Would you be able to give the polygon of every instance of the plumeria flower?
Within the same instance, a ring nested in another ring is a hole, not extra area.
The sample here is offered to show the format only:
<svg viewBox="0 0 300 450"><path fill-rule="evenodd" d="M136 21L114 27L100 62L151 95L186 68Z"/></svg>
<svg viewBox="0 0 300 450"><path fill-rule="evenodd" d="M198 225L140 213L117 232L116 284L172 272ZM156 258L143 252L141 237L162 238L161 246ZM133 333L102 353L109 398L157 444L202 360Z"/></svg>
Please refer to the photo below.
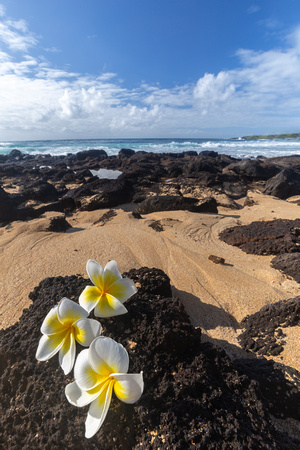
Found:
<svg viewBox="0 0 300 450"><path fill-rule="evenodd" d="M86 428L85 437L90 438L99 430L105 419L109 408L113 390L118 398L123 402L131 404L136 402L142 394L144 386L143 379L143 373L137 374L128 374L129 359L127 351L122 345L107 337L100 336L96 338L88 349L82 351L78 356L75 364L74 371L75 381L67 385L65 389L65 393L68 400L71 404L80 407L90 404L86 422Z"/></svg>
<svg viewBox="0 0 300 450"><path fill-rule="evenodd" d="M66 375L72 370L75 361L76 347L76 341L83 346L87 347L101 332L102 328L99 322L93 319L87 319L88 312L78 304L67 298L62 298L58 305L51 309L45 318L41 327L41 331L43 335L40 340L36 354L36 358L40 361L46 361L59 352L59 363Z"/></svg>
<svg viewBox="0 0 300 450"><path fill-rule="evenodd" d="M89 312L90 312L95 308L94 313L96 317L110 317L120 315L127 313L127 309L124 307L123 303L136 293L137 289L133 281L127 278L122 278L122 277L118 269L116 261L112 260L104 268L94 260L88 260L86 267L88 275L94 286L87 286L79 297L79 304Z"/></svg>

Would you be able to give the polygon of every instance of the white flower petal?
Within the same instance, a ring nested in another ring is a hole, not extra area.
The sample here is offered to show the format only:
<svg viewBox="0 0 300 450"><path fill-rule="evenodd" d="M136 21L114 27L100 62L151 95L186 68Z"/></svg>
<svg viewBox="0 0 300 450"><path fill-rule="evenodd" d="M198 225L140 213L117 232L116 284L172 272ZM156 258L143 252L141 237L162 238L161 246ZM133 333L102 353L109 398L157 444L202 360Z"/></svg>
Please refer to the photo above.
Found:
<svg viewBox="0 0 300 450"><path fill-rule="evenodd" d="M64 325L70 325L76 321L81 318L85 318L88 316L88 312L82 307L77 303L67 298L62 298L58 305L57 315L60 322Z"/></svg>
<svg viewBox="0 0 300 450"><path fill-rule="evenodd" d="M43 335L40 340L38 346L38 348L36 354L36 359L41 361L45 361L51 358L52 357L59 351L63 344L66 338L66 332L62 332L55 335L47 336L48 335Z"/></svg>
<svg viewBox="0 0 300 450"><path fill-rule="evenodd" d="M114 297L118 299L122 303L129 299L129 298L137 292L137 289L133 281L127 278L123 278L119 280L118 280L110 286L109 290L109 294Z"/></svg>
<svg viewBox="0 0 300 450"><path fill-rule="evenodd" d="M110 286L118 280L122 279L121 273L120 273L118 269L117 262L113 260L110 260L106 265L104 269L104 288L106 293Z"/></svg>
<svg viewBox="0 0 300 450"><path fill-rule="evenodd" d="M110 404L112 395L113 381L112 379L105 387L102 392L91 404L88 413L85 425L86 425L86 429L85 436L86 438L90 438L95 435L102 425L106 417Z"/></svg>
<svg viewBox="0 0 300 450"><path fill-rule="evenodd" d="M41 327L41 331L43 334L50 335L56 334L63 331L65 328L59 320L57 315L58 307L59 306L55 306L55 307L51 309L45 318L43 322Z"/></svg>
<svg viewBox="0 0 300 450"><path fill-rule="evenodd" d="M80 319L73 324L74 336L76 340L80 345L88 347L94 339L101 334L102 327L99 321L92 319Z"/></svg>
<svg viewBox="0 0 300 450"><path fill-rule="evenodd" d="M103 376L108 376L112 373L125 373L128 371L129 361L128 353L124 347L110 338L102 336L99 336L94 340L90 346L89 350L89 361L94 371Z"/></svg>
<svg viewBox="0 0 300 450"><path fill-rule="evenodd" d="M70 332L59 352L59 363L63 370L65 374L66 375L71 372L72 369L74 365L76 353L76 345L74 335L72 332Z"/></svg>
<svg viewBox="0 0 300 450"><path fill-rule="evenodd" d="M119 300L112 296L108 294L102 294L99 301L95 307L94 313L96 317L111 317L115 316L122 315L128 312L126 308L124 306Z"/></svg>
<svg viewBox="0 0 300 450"><path fill-rule="evenodd" d="M144 387L143 376L143 371L139 374L129 374L125 373L115 374L110 374L115 380L114 387L114 391L117 397L123 402L131 404L136 402L141 396L143 392Z"/></svg>
<svg viewBox="0 0 300 450"><path fill-rule="evenodd" d="M79 303L88 313L92 311L100 300L101 292L100 292L98 287L94 286L87 286L83 291L80 296L79 299Z"/></svg>
<svg viewBox="0 0 300 450"><path fill-rule="evenodd" d="M90 362L89 357L89 348L80 352L76 360L74 371L74 376L77 383L80 389L87 391L92 389L104 381L107 377L102 376L95 372Z"/></svg>
<svg viewBox="0 0 300 450"><path fill-rule="evenodd" d="M65 389L65 394L69 402L73 405L78 407L82 407L85 406L90 403L96 398L99 396L99 390L97 389L86 391L81 390L75 380L74 382L67 385Z"/></svg>
<svg viewBox="0 0 300 450"><path fill-rule="evenodd" d="M102 288L103 286L103 277L104 271L101 265L95 261L93 260L88 260L86 267L87 272L90 279L96 287Z"/></svg>

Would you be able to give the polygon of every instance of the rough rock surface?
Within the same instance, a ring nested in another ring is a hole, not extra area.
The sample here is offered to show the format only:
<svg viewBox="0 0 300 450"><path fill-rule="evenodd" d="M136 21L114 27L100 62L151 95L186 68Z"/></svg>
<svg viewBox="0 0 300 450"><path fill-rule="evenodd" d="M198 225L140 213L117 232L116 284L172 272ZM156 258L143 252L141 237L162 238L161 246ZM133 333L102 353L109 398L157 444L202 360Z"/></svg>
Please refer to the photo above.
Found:
<svg viewBox="0 0 300 450"><path fill-rule="evenodd" d="M129 149L121 149L118 155L108 156L104 150L94 149L73 154L55 156L39 154L24 154L16 149L7 155L0 155L0 196L7 207L7 212L0 211L0 223L6 224L14 220L25 220L38 217L46 211L58 211L69 214L78 209L92 210L115 207L128 202L140 203L148 197L166 195L176 196L179 202L184 197L195 198L198 202L208 197L216 199L219 206L239 207L232 201L246 196L249 188L255 188L280 198L285 198L297 194L300 188L300 165L298 157L286 157L261 160L239 159L209 151L199 153L192 151L159 154ZM120 170L122 174L116 180L100 179L90 171L102 169Z"/></svg>
<svg viewBox="0 0 300 450"><path fill-rule="evenodd" d="M278 255L271 261L271 265L276 269L281 271L285 274L293 278L299 283L300 283L300 253L285 253L287 254Z"/></svg>
<svg viewBox="0 0 300 450"><path fill-rule="evenodd" d="M286 300L282 300L276 303L264 306L261 310L252 315L245 317L241 323L242 327L245 328L244 332L239 335L239 340L243 348L261 355L277 355L282 352L285 344L284 337L286 336L284 333L284 328L296 326L300 324L300 297Z"/></svg>
<svg viewBox="0 0 300 450"><path fill-rule="evenodd" d="M292 169L285 169L279 173L272 178L267 181L264 191L266 194L275 196L282 199L286 199L291 196L300 195L300 174Z"/></svg>
<svg viewBox="0 0 300 450"><path fill-rule="evenodd" d="M137 404L127 405L114 398L103 426L95 436L88 440L84 438L84 425L87 408L77 408L69 404L64 395L64 386L72 380L72 376L64 376L56 356L47 362L36 362L35 355L38 341L41 335L39 329L46 314L64 295L76 300L89 281L77 276L51 278L43 281L30 295L33 303L23 314L19 322L6 330L0 330L0 384L1 388L0 407L0 447L7 449L25 449L42 448L46 450L75 449L185 449L191 447L213 449L243 449L256 448L293 450L299 448L300 443L273 427L270 415L276 413L267 395L273 385L274 368L265 366L264 386L244 360L233 364L222 350L208 343L201 343L201 331L193 328L180 302L170 297L171 291L168 277L160 270L144 268L123 274L135 281L139 289L137 294L127 301L128 314L110 319L102 319L103 334L112 337L127 348L130 358L130 372L144 371L145 390ZM280 378L281 397L285 399L290 387ZM290 409L284 406L279 414L287 417Z"/></svg>
<svg viewBox="0 0 300 450"><path fill-rule="evenodd" d="M229 228L220 233L219 238L228 244L241 248L244 252L259 255L274 255L286 253L300 252L300 219L292 220L277 219L272 221L257 221L245 226L238 226Z"/></svg>
<svg viewBox="0 0 300 450"><path fill-rule="evenodd" d="M136 209L136 212L140 214L148 214L153 212L162 211L184 210L188 210L194 212L218 213L217 207L216 200L212 198L200 200L194 198L177 196L163 195L165 196L157 196L149 197L140 203Z"/></svg>

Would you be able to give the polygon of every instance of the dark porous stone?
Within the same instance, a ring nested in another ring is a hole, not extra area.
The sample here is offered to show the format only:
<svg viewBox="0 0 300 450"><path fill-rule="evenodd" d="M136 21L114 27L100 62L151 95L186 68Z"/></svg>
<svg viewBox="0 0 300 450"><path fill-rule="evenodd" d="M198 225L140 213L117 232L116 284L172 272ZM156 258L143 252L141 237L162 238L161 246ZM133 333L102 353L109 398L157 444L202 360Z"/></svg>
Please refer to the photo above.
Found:
<svg viewBox="0 0 300 450"><path fill-rule="evenodd" d="M293 278L293 279L299 283L300 283L300 253L288 253L284 254L281 254L272 259L271 264L274 268Z"/></svg>
<svg viewBox="0 0 300 450"><path fill-rule="evenodd" d="M218 152L207 150L203 151L202 151L198 154L204 156L214 157L214 158L219 156Z"/></svg>
<svg viewBox="0 0 300 450"><path fill-rule="evenodd" d="M9 222L13 220L17 217L17 214L15 210L14 204L11 198L7 192L0 186L0 222L5 222L3 223Z"/></svg>
<svg viewBox="0 0 300 450"><path fill-rule="evenodd" d="M58 194L56 188L51 184L46 181L42 180L35 181L31 181L25 184L21 187L20 192L26 199L32 200L36 200L42 202L54 201L58 199Z"/></svg>
<svg viewBox="0 0 300 450"><path fill-rule="evenodd" d="M104 180L106 181L102 186L100 192L90 197L80 199L80 209L83 210L90 211L99 209L104 208L108 208L116 206L125 203L132 201L133 191L131 185L126 181L117 179L119 180Z"/></svg>
<svg viewBox="0 0 300 450"><path fill-rule="evenodd" d="M275 164L267 163L257 160L245 159L240 161L233 163L229 165L224 169L226 172L231 171L251 179L267 180L277 174L280 170Z"/></svg>
<svg viewBox="0 0 300 450"><path fill-rule="evenodd" d="M204 172L215 173L219 172L215 166L215 158L205 157L194 157L196 158L191 158L189 162L185 165L184 169L184 173L187 177L191 178L195 178L198 177L199 172Z"/></svg>
<svg viewBox="0 0 300 450"><path fill-rule="evenodd" d="M0 447L7 449L24 449L41 448L48 450L65 448L116 450L141 449L185 449L190 447L210 449L223 448L245 449L252 448L281 449L297 450L300 443L273 427L268 408L270 403L261 393L259 382L246 375L244 366L241 370L229 360L224 351L209 343L201 343L201 331L192 326L182 305L177 299L164 297L171 293L168 277L161 270L142 268L122 275L135 280L139 291L125 303L129 314L101 320L104 335L112 338L125 346L129 354L131 374L144 370L145 390L137 404L129 405L121 402L113 395L111 405L103 425L96 435L90 439L85 439L84 434L87 408L77 408L68 403L64 393L65 386L72 381L72 375L65 376L58 364L57 354L47 362L36 362L35 357L38 342L41 336L40 327L46 314L63 296L76 300L89 281L77 276L49 278L41 282L30 295L33 305L24 310L19 322L5 330L0 330L0 385L2 394L0 398ZM289 414L283 407L284 416Z"/></svg>
<svg viewBox="0 0 300 450"><path fill-rule="evenodd" d="M252 315L246 317L242 320L241 324L245 331L239 335L239 340L243 348L249 351L262 355L272 355L276 356L282 352L285 344L284 338L285 336L284 332L280 329L289 327L298 326L300 322L300 297L290 299L280 301L276 303L264 306L261 310Z"/></svg>
<svg viewBox="0 0 300 450"><path fill-rule="evenodd" d="M271 221L257 221L245 226L238 226L229 228L220 233L219 238L228 244L239 247L240 248L247 253L262 255L274 255L286 253L300 252L300 237L293 230L300 227L300 219L292 220L278 219Z"/></svg>
<svg viewBox="0 0 300 450"><path fill-rule="evenodd" d="M268 403L268 408L275 417L291 417L300 421L300 375L298 371L294 369L264 358L254 359L248 359L244 358L235 361L239 369L245 372L249 378L255 380L259 385L262 394L264 398Z"/></svg>
<svg viewBox="0 0 300 450"><path fill-rule="evenodd" d="M292 169L284 169L284 170L272 178L267 181L264 191L265 194L271 195L277 197L281 199L286 199L292 196L300 194L300 174Z"/></svg>
<svg viewBox="0 0 300 450"><path fill-rule="evenodd" d="M9 153L8 158L11 159L18 159L16 160L22 159L24 158L24 154L19 150L18 149L14 149Z"/></svg>
<svg viewBox="0 0 300 450"><path fill-rule="evenodd" d="M200 200L195 199L190 197L174 196L169 195L161 196L155 196L149 197L144 200L137 206L136 211L140 214L148 214L153 212L162 211L185 210L196 212L210 212L217 213L217 205L216 200L212 198Z"/></svg>
<svg viewBox="0 0 300 450"><path fill-rule="evenodd" d="M191 211L202 213L208 213L217 214L218 212L216 199L212 197L207 197L209 198L200 199Z"/></svg>
<svg viewBox="0 0 300 450"><path fill-rule="evenodd" d="M239 199L245 197L247 194L248 188L246 185L239 181L224 181L223 184L223 190L225 194L234 199Z"/></svg>
<svg viewBox="0 0 300 450"><path fill-rule="evenodd" d="M128 157L130 157L134 155L135 153L135 151L131 149L126 149L124 148L120 150L118 154L119 158Z"/></svg>
<svg viewBox="0 0 300 450"><path fill-rule="evenodd" d="M77 152L76 155L76 159L80 161L83 160L85 160L91 158L96 158L100 160L107 158L107 154L104 150L94 149L90 149L92 150L88 150Z"/></svg>
<svg viewBox="0 0 300 450"><path fill-rule="evenodd" d="M49 225L47 228L48 231L59 232L64 232L68 229L73 227L68 222L64 216L53 216L55 217L51 217Z"/></svg>

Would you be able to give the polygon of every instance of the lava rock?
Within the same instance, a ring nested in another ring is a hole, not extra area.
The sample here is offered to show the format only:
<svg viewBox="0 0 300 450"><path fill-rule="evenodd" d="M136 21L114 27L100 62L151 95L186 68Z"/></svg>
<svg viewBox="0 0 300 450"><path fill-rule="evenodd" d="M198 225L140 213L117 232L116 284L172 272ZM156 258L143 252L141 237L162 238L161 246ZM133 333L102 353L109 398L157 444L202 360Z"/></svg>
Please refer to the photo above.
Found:
<svg viewBox="0 0 300 450"><path fill-rule="evenodd" d="M134 155L135 153L135 151L131 149L127 149L123 148L125 149L121 149L118 154L119 158L128 157L130 157Z"/></svg>
<svg viewBox="0 0 300 450"><path fill-rule="evenodd" d="M70 224L63 215L57 215L59 216L54 216L49 219L49 224L47 228L47 231L58 232L64 232L68 229L73 227Z"/></svg>
<svg viewBox="0 0 300 450"><path fill-rule="evenodd" d="M275 176L280 170L275 164L266 163L262 161L256 160L247 159L243 159L243 160L233 163L227 166L224 170L226 172L232 171L239 175L244 176L251 179L267 180L270 178Z"/></svg>
<svg viewBox="0 0 300 450"><path fill-rule="evenodd" d="M40 326L46 314L64 296L76 300L89 281L77 276L50 278L42 281L29 296L33 302L16 324L5 330L0 330L0 386L2 394L0 398L0 444L3 448L20 449L42 448L47 450L59 448L110 449L126 450L136 448L186 449L192 442L195 447L211 449L221 448L264 448L296 450L300 443L274 428L268 410L270 403L261 392L259 382L246 375L245 363L241 369L229 360L224 351L209 343L201 343L201 331L192 326L182 305L177 299L163 297L171 291L168 277L157 269L142 268L123 274L135 280L139 291L125 303L129 314L101 320L104 335L113 338L126 347L130 358L130 373L136 373L144 369L145 390L141 398L136 404L128 405L113 397L105 422L97 434L87 441L84 436L84 424L88 408L77 408L69 404L64 393L64 388L72 379L72 375L65 376L58 364L57 355L48 361L38 363L34 358L40 334ZM284 408L284 418L289 412ZM266 369L267 376L272 373Z"/></svg>
<svg viewBox="0 0 300 450"><path fill-rule="evenodd" d="M135 211L140 214L148 214L153 212L162 211L185 210L194 212L213 213L217 213L217 204L215 199L211 198L199 200L190 197L174 196L169 195L161 196L157 195L157 196L148 197L138 205Z"/></svg>
<svg viewBox="0 0 300 450"><path fill-rule="evenodd" d="M2 222L6 223L16 219L18 215L15 209L14 204L8 193L0 186L0 222Z"/></svg>
<svg viewBox="0 0 300 450"><path fill-rule="evenodd" d="M271 195L277 197L281 199L286 199L292 196L300 194L300 174L292 169L285 169L275 176L267 181L265 188L263 192L266 194Z"/></svg>
<svg viewBox="0 0 300 450"><path fill-rule="evenodd" d="M284 253L286 254L281 254L272 259L271 264L275 269L279 270L288 276L292 277L293 279L299 283L300 283L300 253Z"/></svg>
<svg viewBox="0 0 300 450"><path fill-rule="evenodd" d="M38 181L33 181L25 184L21 187L20 192L26 199L31 200L36 200L41 202L45 202L54 201L58 199L58 193L55 187L51 184L46 181L42 180L36 180Z"/></svg>
<svg viewBox="0 0 300 450"><path fill-rule="evenodd" d="M76 159L80 161L92 158L96 158L100 160L101 160L108 157L107 153L103 150L93 149L90 150L80 151L76 153Z"/></svg>
<svg viewBox="0 0 300 450"><path fill-rule="evenodd" d="M285 342L284 339L285 335L281 328L293 327L299 325L300 321L300 297L280 301L276 303L264 306L261 310L252 315L245 317L241 322L242 327L246 329L238 337L239 341L244 349L256 353L260 355L275 356L281 353L283 350Z"/></svg>
<svg viewBox="0 0 300 450"><path fill-rule="evenodd" d="M219 238L228 244L241 248L244 252L259 255L274 255L286 253L300 252L300 238L293 230L300 227L300 219L292 220L278 219L271 221L257 221L245 226L238 226L229 228L220 233Z"/></svg>

